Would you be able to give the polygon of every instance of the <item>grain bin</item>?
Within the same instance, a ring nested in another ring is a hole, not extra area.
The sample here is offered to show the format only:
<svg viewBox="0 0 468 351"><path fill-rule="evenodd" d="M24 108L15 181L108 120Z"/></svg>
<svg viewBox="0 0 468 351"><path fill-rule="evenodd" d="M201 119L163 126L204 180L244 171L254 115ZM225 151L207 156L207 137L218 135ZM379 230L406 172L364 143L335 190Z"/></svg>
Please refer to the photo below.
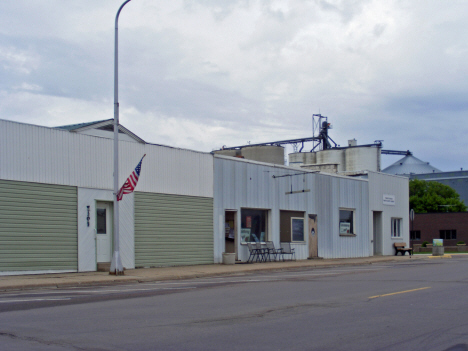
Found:
<svg viewBox="0 0 468 351"><path fill-rule="evenodd" d="M316 152L308 152L303 154L305 154L305 164L316 164Z"/></svg>
<svg viewBox="0 0 468 351"><path fill-rule="evenodd" d="M288 155L289 165L290 166L294 166L298 167L305 163L305 153L299 152L295 152L297 153L291 153Z"/></svg>
<svg viewBox="0 0 468 351"><path fill-rule="evenodd" d="M337 164L338 166L338 172L346 171L345 166L345 153L343 149L327 149L329 150L324 150L317 152L316 161L317 159L317 164Z"/></svg>
<svg viewBox="0 0 468 351"><path fill-rule="evenodd" d="M218 150L214 151L214 153L219 155L230 156L235 157L237 152L238 153L240 154L240 150L232 149L227 149L225 150L221 149L223 150Z"/></svg>
<svg viewBox="0 0 468 351"><path fill-rule="evenodd" d="M284 147L278 146L268 145L263 146L250 146L241 148L241 153L244 158L257 161L271 163L275 164L284 165Z"/></svg>
<svg viewBox="0 0 468 351"><path fill-rule="evenodd" d="M376 147L362 146L364 147L352 147L345 150L346 167L346 171L352 172L369 170L367 171L380 171L380 148Z"/></svg>

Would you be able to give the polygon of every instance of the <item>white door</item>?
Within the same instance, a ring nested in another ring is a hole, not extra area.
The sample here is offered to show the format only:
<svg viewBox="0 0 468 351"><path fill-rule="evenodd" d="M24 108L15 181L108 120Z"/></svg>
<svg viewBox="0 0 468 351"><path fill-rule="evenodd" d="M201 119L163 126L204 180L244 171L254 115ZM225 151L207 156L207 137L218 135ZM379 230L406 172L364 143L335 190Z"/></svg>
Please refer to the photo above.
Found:
<svg viewBox="0 0 468 351"><path fill-rule="evenodd" d="M98 202L96 205L96 228L97 262L111 262L112 242L112 205L109 203Z"/></svg>

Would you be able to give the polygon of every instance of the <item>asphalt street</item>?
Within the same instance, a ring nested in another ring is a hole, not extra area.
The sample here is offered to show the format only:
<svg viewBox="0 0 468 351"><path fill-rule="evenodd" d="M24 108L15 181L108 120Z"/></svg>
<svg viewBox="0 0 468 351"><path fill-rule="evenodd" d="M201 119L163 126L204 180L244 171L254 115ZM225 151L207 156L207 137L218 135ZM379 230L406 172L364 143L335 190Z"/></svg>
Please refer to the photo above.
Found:
<svg viewBox="0 0 468 351"><path fill-rule="evenodd" d="M450 259L405 261L369 265L298 269L293 271L245 273L231 276L110 286L96 286L83 288L41 289L0 293L0 350L440 350L467 350L468 338L468 298L466 294L468 279L468 256L458 256Z"/></svg>

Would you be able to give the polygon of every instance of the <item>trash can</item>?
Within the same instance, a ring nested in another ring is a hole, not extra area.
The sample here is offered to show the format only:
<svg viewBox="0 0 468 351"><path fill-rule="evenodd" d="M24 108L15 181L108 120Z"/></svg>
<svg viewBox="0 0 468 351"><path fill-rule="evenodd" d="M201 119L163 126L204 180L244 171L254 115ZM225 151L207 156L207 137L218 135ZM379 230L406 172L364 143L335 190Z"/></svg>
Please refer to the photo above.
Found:
<svg viewBox="0 0 468 351"><path fill-rule="evenodd" d="M222 256L223 256L222 260L223 264L228 265L234 265L235 263L235 253L223 253Z"/></svg>
<svg viewBox="0 0 468 351"><path fill-rule="evenodd" d="M432 255L435 256L443 256L444 254L444 247L442 246L433 246L432 249Z"/></svg>
<svg viewBox="0 0 468 351"><path fill-rule="evenodd" d="M444 252L443 239L433 239L432 255L435 256L443 256L444 254Z"/></svg>

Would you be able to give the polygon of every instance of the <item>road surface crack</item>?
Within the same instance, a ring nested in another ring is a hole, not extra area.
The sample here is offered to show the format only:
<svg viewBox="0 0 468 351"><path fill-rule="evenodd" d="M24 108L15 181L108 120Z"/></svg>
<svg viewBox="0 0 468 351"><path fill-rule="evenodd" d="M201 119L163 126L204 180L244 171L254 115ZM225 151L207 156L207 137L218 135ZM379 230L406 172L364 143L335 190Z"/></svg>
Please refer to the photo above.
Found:
<svg viewBox="0 0 468 351"><path fill-rule="evenodd" d="M19 336L15 334L7 332L1 332L0 330L0 337L9 337L7 338L37 343L44 345L51 346L56 346L65 348L70 349L70 347L78 351L90 351L90 349L88 348L84 348L73 345L63 342L48 341L33 337ZM98 349L94 348L91 350L96 351L108 351L111 349Z"/></svg>

